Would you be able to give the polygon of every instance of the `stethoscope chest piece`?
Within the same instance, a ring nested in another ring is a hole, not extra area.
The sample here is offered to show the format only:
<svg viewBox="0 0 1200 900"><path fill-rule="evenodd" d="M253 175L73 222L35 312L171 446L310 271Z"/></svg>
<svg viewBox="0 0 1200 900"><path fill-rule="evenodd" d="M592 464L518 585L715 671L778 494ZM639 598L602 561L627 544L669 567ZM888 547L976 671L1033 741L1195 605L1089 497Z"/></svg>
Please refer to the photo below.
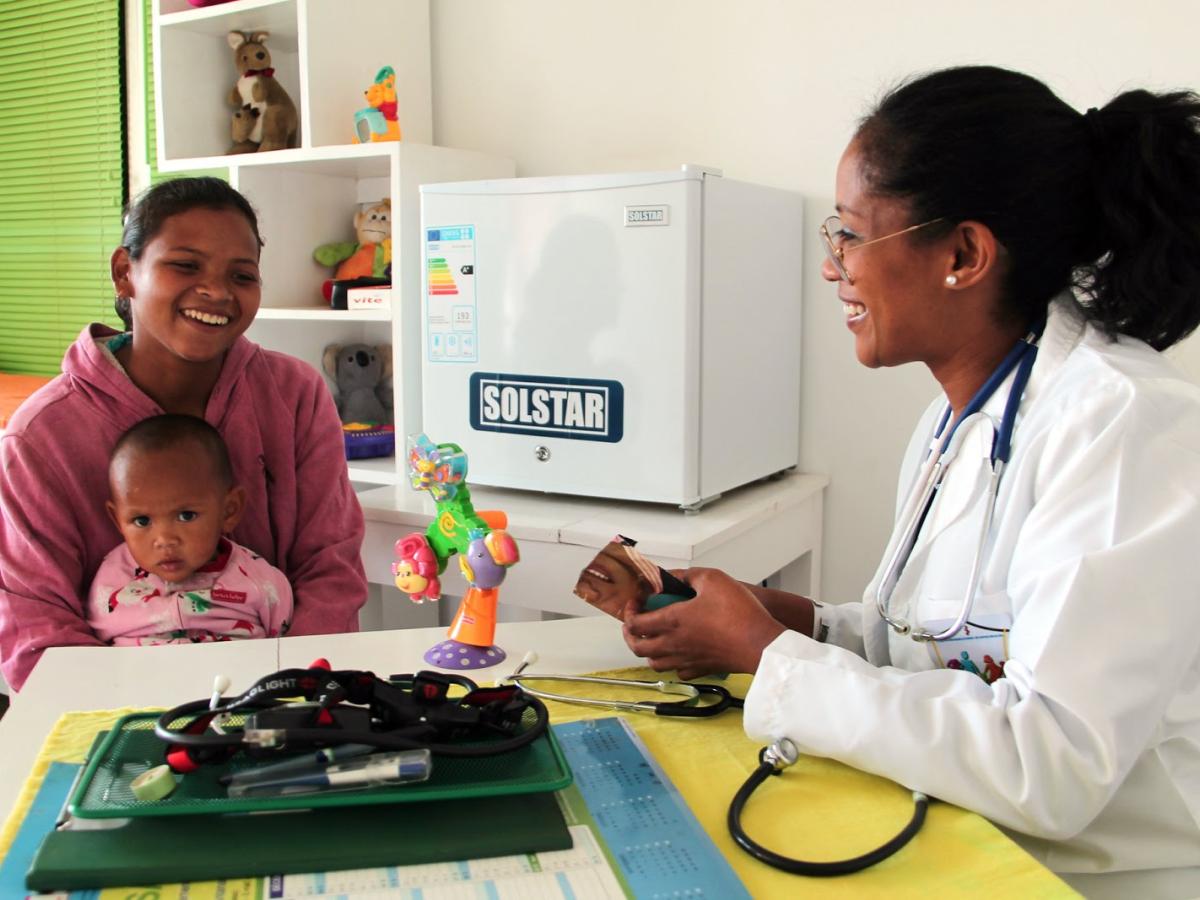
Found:
<svg viewBox="0 0 1200 900"><path fill-rule="evenodd" d="M761 762L771 765L776 773L795 764L799 758L799 752L794 743L789 738L781 738L773 742L760 753Z"/></svg>

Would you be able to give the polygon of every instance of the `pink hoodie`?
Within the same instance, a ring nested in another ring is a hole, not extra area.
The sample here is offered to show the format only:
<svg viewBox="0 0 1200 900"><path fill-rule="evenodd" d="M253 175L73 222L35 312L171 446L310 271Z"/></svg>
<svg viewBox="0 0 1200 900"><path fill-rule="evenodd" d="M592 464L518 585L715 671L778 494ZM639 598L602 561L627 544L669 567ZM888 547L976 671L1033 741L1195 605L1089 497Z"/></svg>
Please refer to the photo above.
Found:
<svg viewBox="0 0 1200 900"><path fill-rule="evenodd" d="M108 455L118 436L137 421L164 412L131 382L112 356L97 344L117 334L106 326L94 324L85 329L64 357L63 373L33 395L15 412L0 441L0 524L0 668L14 691L20 688L45 647L102 643L86 623L84 606L89 585L105 555L123 540L106 513ZM235 478L247 491L246 512L231 537L285 572L293 588L296 606L289 635L357 631L357 611L366 600L367 586L360 556L364 519L348 478L340 422L330 393L318 372L306 363L239 338L228 354L204 414L229 445Z"/></svg>

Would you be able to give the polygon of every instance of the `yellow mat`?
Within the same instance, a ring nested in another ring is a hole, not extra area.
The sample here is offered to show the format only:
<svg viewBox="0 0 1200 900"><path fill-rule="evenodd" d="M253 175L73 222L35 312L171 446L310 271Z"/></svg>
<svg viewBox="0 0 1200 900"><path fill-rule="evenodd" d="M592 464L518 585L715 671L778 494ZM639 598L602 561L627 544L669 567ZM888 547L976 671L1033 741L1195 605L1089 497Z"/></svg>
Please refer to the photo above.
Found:
<svg viewBox="0 0 1200 900"><path fill-rule="evenodd" d="M1079 896L982 817L947 804L932 802L923 830L895 856L863 872L835 878L806 878L782 873L747 856L728 835L725 820L730 798L757 765L759 746L744 736L740 714L731 711L712 718L692 721L631 713L627 719L686 799L697 818L754 898L797 897L898 898L960 895L1035 898L1054 898ZM893 783L829 760L803 756L797 764L760 786L748 804L742 824L757 842L782 854L817 861L860 855L891 838L908 821L912 810L911 794ZM65 713L49 735L0 835L0 859L7 851L51 761L81 763L94 735L134 709ZM254 897L251 878L242 883L190 884L186 894L163 889L160 900ZM552 723L609 715L613 712L550 701ZM746 695L749 676L734 676L724 683L737 697ZM604 674L649 680L661 677L644 668ZM616 689L592 686L586 696L629 697ZM123 888L101 891L99 900L129 896Z"/></svg>

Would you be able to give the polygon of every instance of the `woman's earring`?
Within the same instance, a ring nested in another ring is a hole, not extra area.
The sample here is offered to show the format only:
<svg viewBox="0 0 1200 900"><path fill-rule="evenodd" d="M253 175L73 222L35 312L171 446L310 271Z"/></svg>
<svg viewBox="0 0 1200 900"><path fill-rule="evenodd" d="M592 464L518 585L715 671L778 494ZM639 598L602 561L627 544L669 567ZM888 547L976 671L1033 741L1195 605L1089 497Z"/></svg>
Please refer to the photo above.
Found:
<svg viewBox="0 0 1200 900"><path fill-rule="evenodd" d="M954 286L957 284L958 280L957 276L953 274L950 274L945 277L945 284L948 286Z"/></svg>

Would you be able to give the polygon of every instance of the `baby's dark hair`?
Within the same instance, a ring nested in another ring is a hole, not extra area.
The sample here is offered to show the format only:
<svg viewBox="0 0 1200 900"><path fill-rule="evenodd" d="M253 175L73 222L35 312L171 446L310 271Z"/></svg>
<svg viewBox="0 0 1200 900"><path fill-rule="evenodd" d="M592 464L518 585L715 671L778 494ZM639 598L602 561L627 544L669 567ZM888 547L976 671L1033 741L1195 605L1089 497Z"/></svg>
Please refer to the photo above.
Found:
<svg viewBox="0 0 1200 900"><path fill-rule="evenodd" d="M246 218L252 229L260 249L265 245L260 233L256 212L243 195L222 179L209 176L179 178L161 182L147 189L130 204L125 213L121 245L133 260L139 260L146 246L160 231L166 219L174 215L197 208L238 211ZM128 298L117 297L113 307L125 325L127 331L133 327Z"/></svg>
<svg viewBox="0 0 1200 900"><path fill-rule="evenodd" d="M233 487L234 481L230 457L224 440L216 429L204 420L194 416L179 414L162 414L142 420L123 433L116 443L110 457L110 464L126 453L138 453L155 452L173 448L190 442L199 446L212 464L212 470L224 488Z"/></svg>

